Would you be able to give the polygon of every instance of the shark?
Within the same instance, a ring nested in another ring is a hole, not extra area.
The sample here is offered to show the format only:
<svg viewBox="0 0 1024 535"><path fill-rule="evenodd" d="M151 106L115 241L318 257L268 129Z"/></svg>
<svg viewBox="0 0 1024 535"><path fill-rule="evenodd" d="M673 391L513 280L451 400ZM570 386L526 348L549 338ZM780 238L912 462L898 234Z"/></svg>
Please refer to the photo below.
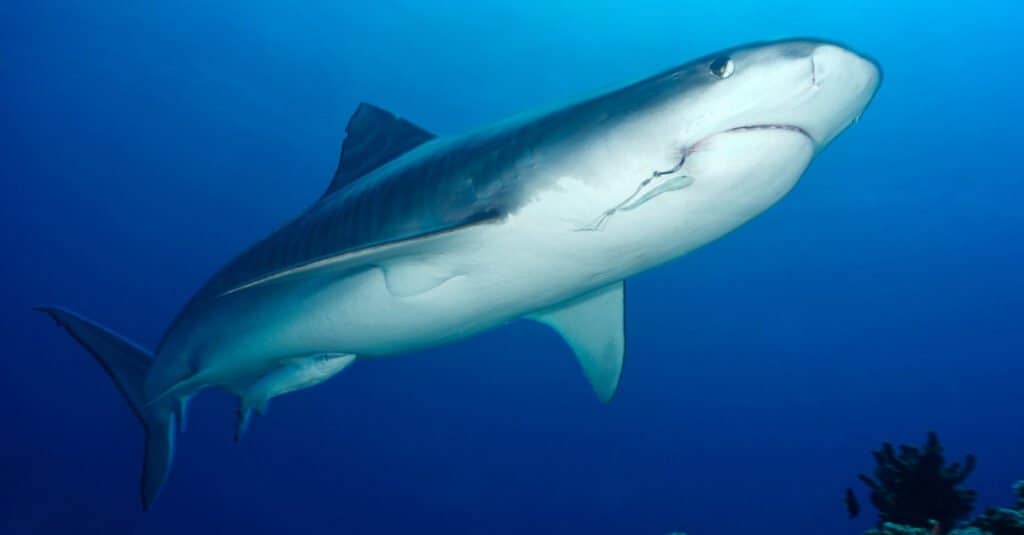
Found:
<svg viewBox="0 0 1024 535"><path fill-rule="evenodd" d="M75 312L56 306L38 306L100 363L146 431L140 493L143 509L150 509L170 472L176 435L183 430L189 399L204 389L221 388L238 397L237 440L274 397L320 384L354 364L450 343L524 317L551 327L564 338L600 401L610 401L619 385L625 351L625 279L674 259L723 236L768 209L789 192L818 153L860 117L879 87L881 72L877 63L836 43L808 38L744 45L708 55L638 81L560 107L521 115L460 135L441 137L380 107L361 103L348 121L337 170L323 195L294 219L245 250L212 276L188 301L152 351Z"/></svg>

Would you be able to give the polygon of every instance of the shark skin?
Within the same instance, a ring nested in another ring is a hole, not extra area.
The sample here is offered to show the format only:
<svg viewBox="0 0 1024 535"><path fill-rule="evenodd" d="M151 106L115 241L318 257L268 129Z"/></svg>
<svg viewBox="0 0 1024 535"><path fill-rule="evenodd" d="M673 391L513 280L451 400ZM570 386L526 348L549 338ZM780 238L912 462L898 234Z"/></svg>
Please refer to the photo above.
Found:
<svg viewBox="0 0 1024 535"><path fill-rule="evenodd" d="M183 428L185 407L192 396L205 388L223 388L239 397L238 439L254 410L261 412L272 397L321 383L354 363L449 343L524 317L552 326L567 342L600 399L609 401L617 389L625 350L624 280L683 255L730 232L776 203L793 187L814 157L862 114L881 82L878 65L836 44L806 39L752 44L707 56L613 91L552 110L518 117L463 135L441 138L380 108L362 103L350 119L338 169L325 194L295 219L242 253L209 279L178 315L153 353L72 312L58 307L39 307L67 330L107 371L143 425L147 438L142 483L143 508L150 508L169 473L176 425Z"/></svg>

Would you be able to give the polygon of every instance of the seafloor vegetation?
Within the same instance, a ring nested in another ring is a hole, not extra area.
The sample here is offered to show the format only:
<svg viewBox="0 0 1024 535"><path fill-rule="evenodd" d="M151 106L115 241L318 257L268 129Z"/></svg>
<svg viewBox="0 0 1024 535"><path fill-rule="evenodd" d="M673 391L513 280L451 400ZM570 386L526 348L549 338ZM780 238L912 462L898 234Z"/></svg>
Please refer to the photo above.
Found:
<svg viewBox="0 0 1024 535"><path fill-rule="evenodd" d="M1024 480L1013 485L1018 500L1013 507L990 507L982 514L970 520L964 520L974 508L976 491L961 486L974 469L975 457L969 454L962 463L946 464L938 437L930 432L926 443L921 447L901 445L898 452L890 443L885 443L880 450L873 452L876 465L872 478L863 474L858 477L870 488L870 501L879 514L878 526L865 535L1024 535ZM858 516L860 508L852 489L847 489L846 504L851 517Z"/></svg>

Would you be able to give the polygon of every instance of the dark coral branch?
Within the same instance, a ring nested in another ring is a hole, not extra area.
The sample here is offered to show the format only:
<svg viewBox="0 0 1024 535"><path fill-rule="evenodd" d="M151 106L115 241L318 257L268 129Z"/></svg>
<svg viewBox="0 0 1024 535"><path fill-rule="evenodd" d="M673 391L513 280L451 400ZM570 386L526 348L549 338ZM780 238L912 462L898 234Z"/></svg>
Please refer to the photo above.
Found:
<svg viewBox="0 0 1024 535"><path fill-rule="evenodd" d="M959 487L975 468L975 457L969 454L962 464L946 465L942 447L935 433L929 433L924 446L919 448L907 445L900 446L898 455L891 443L884 443L879 451L872 452L876 462L873 478L863 474L858 477L871 489L871 501L880 513L879 525L893 523L922 528L927 528L937 524L937 533L947 533L973 509L977 494L972 490Z"/></svg>
<svg viewBox="0 0 1024 535"><path fill-rule="evenodd" d="M1024 481L1020 481L1013 486L1018 498L1015 508L1002 508L990 507L981 515L969 523L969 527L977 528L984 533L995 535L1024 535Z"/></svg>

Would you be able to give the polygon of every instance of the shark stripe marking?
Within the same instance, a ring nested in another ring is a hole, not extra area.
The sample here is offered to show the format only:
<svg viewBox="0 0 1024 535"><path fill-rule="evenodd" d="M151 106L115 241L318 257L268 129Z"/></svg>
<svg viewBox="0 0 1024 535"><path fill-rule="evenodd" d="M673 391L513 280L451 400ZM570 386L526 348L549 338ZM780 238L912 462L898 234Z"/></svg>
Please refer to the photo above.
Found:
<svg viewBox="0 0 1024 535"><path fill-rule="evenodd" d="M501 215L492 215L479 220L456 227L412 237L387 242L352 251L348 251L335 255L324 257L267 275L221 293L217 297L223 297L268 283L280 279L328 267L335 264L340 264L368 256L417 241L437 239L462 230L477 226L497 223L503 220L505 216Z"/></svg>

